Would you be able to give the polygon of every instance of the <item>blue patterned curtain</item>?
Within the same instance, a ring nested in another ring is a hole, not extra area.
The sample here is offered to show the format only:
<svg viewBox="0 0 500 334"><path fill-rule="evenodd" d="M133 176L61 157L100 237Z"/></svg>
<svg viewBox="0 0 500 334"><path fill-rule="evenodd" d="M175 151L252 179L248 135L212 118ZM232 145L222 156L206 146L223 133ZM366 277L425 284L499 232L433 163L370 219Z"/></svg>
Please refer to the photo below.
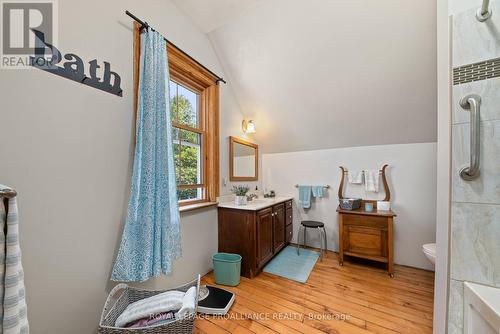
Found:
<svg viewBox="0 0 500 334"><path fill-rule="evenodd" d="M161 274L171 272L173 261L181 256L180 220L177 200L175 171L173 156L172 134L169 104L169 76L167 63L166 42L159 33L149 30L141 34L141 49L140 72L135 153L133 171L127 216L121 243L112 274L112 281L143 281Z"/></svg>

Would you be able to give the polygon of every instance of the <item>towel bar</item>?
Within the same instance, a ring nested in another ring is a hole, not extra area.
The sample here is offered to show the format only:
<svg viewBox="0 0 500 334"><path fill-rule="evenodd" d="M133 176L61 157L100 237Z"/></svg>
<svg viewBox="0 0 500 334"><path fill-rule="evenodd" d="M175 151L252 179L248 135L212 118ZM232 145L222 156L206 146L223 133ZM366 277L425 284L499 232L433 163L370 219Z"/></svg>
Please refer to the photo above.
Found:
<svg viewBox="0 0 500 334"><path fill-rule="evenodd" d="M329 189L330 187L330 185L323 185L323 187ZM297 188L300 186L297 184L294 186Z"/></svg>

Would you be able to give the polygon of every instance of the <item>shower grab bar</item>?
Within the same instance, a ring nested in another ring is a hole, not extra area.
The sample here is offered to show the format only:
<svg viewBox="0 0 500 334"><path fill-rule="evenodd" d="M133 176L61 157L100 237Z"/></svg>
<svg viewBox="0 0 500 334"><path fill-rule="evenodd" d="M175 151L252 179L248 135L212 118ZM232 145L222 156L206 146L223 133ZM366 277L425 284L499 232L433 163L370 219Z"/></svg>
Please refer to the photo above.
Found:
<svg viewBox="0 0 500 334"><path fill-rule="evenodd" d="M483 0L482 5L478 10L476 13L476 19L477 17L478 21L483 22L490 18L492 14L491 8L490 10L489 5L490 0Z"/></svg>
<svg viewBox="0 0 500 334"><path fill-rule="evenodd" d="M463 167L460 171L460 177L464 180L469 181L473 180L479 176L480 168L480 109L481 99L479 95L475 94L471 94L463 97L460 101L460 106L465 110L470 110L470 161L468 167Z"/></svg>

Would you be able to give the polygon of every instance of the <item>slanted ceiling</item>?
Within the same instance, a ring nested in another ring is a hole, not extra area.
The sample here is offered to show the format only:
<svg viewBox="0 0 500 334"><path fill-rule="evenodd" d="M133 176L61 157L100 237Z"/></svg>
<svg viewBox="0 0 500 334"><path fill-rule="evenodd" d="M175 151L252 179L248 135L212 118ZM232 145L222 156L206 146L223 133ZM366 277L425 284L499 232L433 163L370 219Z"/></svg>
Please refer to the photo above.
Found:
<svg viewBox="0 0 500 334"><path fill-rule="evenodd" d="M266 1L264 0L172 0L175 4L185 15L189 17L198 28L204 33L208 33L224 25L235 18L243 12L260 1Z"/></svg>
<svg viewBox="0 0 500 334"><path fill-rule="evenodd" d="M257 131L255 138L267 153L357 146L437 141L436 32L436 17L435 0L306 0L215 1L197 0L176 0L176 4L203 30L207 32L224 67L231 86L244 114L255 120ZM197 11L190 14L189 7L197 6ZM199 12L206 14L201 20Z"/></svg>

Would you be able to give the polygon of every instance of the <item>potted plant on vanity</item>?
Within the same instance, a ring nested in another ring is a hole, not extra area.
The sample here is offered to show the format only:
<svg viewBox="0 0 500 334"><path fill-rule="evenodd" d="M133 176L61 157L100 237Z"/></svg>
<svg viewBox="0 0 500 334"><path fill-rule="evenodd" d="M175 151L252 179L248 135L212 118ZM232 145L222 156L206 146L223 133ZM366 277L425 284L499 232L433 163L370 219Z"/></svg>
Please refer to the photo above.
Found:
<svg viewBox="0 0 500 334"><path fill-rule="evenodd" d="M250 188L246 185L240 185L236 186L233 186L232 191L231 189L232 192L235 196L235 205L246 205L247 203L247 199L246 195L248 192Z"/></svg>

